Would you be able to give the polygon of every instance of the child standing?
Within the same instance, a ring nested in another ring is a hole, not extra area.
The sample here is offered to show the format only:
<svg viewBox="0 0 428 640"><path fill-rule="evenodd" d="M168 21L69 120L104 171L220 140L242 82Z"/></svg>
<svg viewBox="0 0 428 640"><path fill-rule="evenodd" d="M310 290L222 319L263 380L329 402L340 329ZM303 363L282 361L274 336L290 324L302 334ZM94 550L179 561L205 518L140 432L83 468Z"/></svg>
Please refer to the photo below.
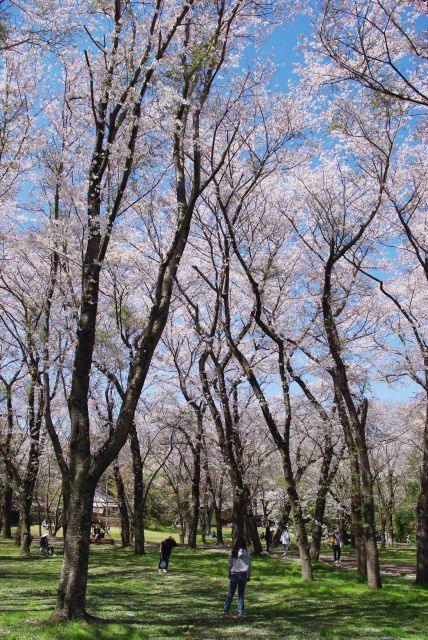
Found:
<svg viewBox="0 0 428 640"><path fill-rule="evenodd" d="M238 589L238 596L237 611L238 615L244 615L244 595L247 581L250 579L251 569L251 558L246 546L245 540L238 538L235 543L228 559L228 563L230 583L224 606L224 613L228 613L237 587Z"/></svg>

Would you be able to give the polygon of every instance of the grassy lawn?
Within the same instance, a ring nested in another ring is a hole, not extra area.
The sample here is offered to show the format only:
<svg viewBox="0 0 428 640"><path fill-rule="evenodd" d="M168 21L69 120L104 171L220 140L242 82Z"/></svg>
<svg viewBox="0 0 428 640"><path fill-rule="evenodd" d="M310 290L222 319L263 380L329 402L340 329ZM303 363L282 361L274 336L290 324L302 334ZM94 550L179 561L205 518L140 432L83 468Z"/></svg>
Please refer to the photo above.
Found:
<svg viewBox="0 0 428 640"><path fill-rule="evenodd" d="M379 592L372 592L356 579L355 572L320 563L315 566L316 581L310 585L300 582L298 562L278 557L255 558L253 577L247 588L246 600L247 614L242 620L233 613L223 617L221 611L228 584L226 573L226 553L213 549L192 551L181 549L173 550L169 574L157 574L158 550L150 547L146 556L137 558L118 545L91 548L88 611L104 620L96 624L51 625L48 618L54 606L61 556L45 559L38 557L36 546L30 559L23 559L9 541L0 540L0 638L11 640L91 640L192 638L199 639L247 638L276 640L319 639L338 640L403 639L428 640L428 590L420 588L402 578L384 578L384 588ZM165 536L165 532L148 532L148 539L154 542Z"/></svg>

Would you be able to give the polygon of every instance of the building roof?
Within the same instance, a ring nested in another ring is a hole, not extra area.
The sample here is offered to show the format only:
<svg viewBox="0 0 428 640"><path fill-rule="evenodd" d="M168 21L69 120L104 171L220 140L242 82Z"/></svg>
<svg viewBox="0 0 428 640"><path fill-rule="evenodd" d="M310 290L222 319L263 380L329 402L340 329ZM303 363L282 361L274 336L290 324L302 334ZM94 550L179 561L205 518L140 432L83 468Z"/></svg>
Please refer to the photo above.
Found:
<svg viewBox="0 0 428 640"><path fill-rule="evenodd" d="M111 496L96 489L94 497L93 506L96 509L105 509L106 507L110 509L116 509L119 507L118 500Z"/></svg>

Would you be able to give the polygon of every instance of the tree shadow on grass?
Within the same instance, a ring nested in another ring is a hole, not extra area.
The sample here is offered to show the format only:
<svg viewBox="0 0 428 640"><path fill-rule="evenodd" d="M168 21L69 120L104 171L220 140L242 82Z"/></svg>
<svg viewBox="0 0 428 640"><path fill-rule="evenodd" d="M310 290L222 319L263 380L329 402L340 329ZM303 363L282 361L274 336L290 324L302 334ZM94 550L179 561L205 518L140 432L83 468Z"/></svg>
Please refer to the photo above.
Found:
<svg viewBox="0 0 428 640"><path fill-rule="evenodd" d="M254 558L254 578L248 585L246 597L248 615L242 620L234 615L222 616L221 612L228 585L226 555L220 551L216 553L174 551L171 561L171 573L157 574L158 551L154 549L144 556L134 556L130 549L99 549L91 554L88 593L88 610L97 614L104 620L85 625L78 624L50 625L46 621L53 608L60 564L39 564L46 569L46 575L34 563L14 564L18 558L7 557L7 581L14 581L16 591L9 602L12 608L6 613L12 615L23 611L16 623L41 612L26 635L10 635L17 638L53 638L57 640L138 640L145 638L193 638L203 640L210 638L291 639L361 640L403 638L426 639L428 591L400 579L384 580L385 589L378 592L368 590L364 583L357 580L356 572L332 567L324 563L315 564L314 570L316 582L302 583L298 563L268 557Z"/></svg>

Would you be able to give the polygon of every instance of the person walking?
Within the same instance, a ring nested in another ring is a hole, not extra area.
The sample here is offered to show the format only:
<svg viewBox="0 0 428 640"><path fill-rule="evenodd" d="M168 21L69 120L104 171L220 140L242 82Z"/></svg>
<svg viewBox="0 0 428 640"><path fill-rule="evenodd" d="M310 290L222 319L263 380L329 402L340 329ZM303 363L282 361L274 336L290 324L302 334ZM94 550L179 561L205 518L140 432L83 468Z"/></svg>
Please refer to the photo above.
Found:
<svg viewBox="0 0 428 640"><path fill-rule="evenodd" d="M266 551L269 552L271 545L272 547L273 539L273 534L270 528L269 524L267 524L265 532Z"/></svg>
<svg viewBox="0 0 428 640"><path fill-rule="evenodd" d="M170 537L161 542L160 549L160 556L158 568L159 573L167 573L168 569L170 557L172 550L177 544L174 538Z"/></svg>
<svg viewBox="0 0 428 640"><path fill-rule="evenodd" d="M334 562L337 564L341 563L340 562L342 542L341 534L338 528L337 528L332 532L333 540L333 546L332 544L334 558Z"/></svg>
<svg viewBox="0 0 428 640"><path fill-rule="evenodd" d="M282 533L280 539L280 541L284 548L284 554L282 555L286 556L287 555L288 549L290 542L290 534L287 527L286 526Z"/></svg>
<svg viewBox="0 0 428 640"><path fill-rule="evenodd" d="M244 615L244 595L247 581L250 581L251 567L251 558L246 546L245 540L241 538L237 538L228 559L228 573L230 581L229 586L229 590L226 597L223 612L228 613L237 587L238 589L238 596L237 611L238 615Z"/></svg>

